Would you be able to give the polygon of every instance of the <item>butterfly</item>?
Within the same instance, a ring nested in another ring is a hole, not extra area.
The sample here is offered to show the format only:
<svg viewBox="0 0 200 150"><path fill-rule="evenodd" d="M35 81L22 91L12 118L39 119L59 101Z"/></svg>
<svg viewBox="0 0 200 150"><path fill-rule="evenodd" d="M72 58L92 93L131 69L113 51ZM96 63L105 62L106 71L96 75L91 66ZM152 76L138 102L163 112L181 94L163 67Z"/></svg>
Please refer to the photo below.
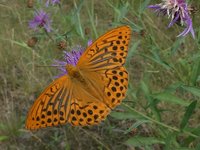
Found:
<svg viewBox="0 0 200 150"><path fill-rule="evenodd" d="M68 123L75 126L85 126L98 124L107 117L111 110L121 103L124 98L125 98L128 85L128 73L124 67L125 61L128 51L128 47L131 34L131 30L129 26L123 26L116 28L109 31L100 37L89 46L83 53L75 66L68 64L65 67L68 73L58 78L49 85L34 102L28 113L25 125L26 129L32 130L61 125Z"/></svg>

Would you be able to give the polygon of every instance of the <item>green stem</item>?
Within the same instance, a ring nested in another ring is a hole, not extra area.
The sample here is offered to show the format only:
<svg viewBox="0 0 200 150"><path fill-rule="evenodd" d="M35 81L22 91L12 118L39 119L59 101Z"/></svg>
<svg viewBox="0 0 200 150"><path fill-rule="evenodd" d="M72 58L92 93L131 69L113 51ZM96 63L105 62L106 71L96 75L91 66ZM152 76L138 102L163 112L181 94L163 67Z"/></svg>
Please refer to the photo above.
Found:
<svg viewBox="0 0 200 150"><path fill-rule="evenodd" d="M91 25L92 25L92 28L94 32L96 39L98 36L98 35L95 25L94 21L95 23L94 10L94 3L95 2L91 1L91 12L90 9L89 10L88 5L86 5L89 17Z"/></svg>
<svg viewBox="0 0 200 150"><path fill-rule="evenodd" d="M79 29L81 37L84 39L84 34L82 28L82 26L80 18L80 14L78 13L80 13L80 9L81 6L79 6L79 8L78 8L76 3L75 0L74 1L74 7L75 5L77 19ZM79 5L82 5L83 1L82 0L81 4Z"/></svg>
<svg viewBox="0 0 200 150"><path fill-rule="evenodd" d="M124 103L121 105L123 105L132 111L133 111L139 115L152 122L161 126L169 129L176 132L182 132L195 138L196 138L200 137L190 132L186 131L182 131L179 129L175 127L170 126L156 120L148 116L147 116L144 114L131 107Z"/></svg>
<svg viewBox="0 0 200 150"><path fill-rule="evenodd" d="M55 42L51 35L44 29L45 34L47 35L52 42Z"/></svg>

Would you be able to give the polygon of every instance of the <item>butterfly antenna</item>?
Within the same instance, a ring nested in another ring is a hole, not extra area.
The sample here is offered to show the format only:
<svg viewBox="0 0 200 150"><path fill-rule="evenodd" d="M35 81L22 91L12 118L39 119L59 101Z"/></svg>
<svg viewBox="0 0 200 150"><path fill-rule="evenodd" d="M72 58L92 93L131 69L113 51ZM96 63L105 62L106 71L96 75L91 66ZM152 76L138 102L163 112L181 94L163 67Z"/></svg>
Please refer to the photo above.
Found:
<svg viewBox="0 0 200 150"><path fill-rule="evenodd" d="M65 67L65 65L36 65L36 67Z"/></svg>

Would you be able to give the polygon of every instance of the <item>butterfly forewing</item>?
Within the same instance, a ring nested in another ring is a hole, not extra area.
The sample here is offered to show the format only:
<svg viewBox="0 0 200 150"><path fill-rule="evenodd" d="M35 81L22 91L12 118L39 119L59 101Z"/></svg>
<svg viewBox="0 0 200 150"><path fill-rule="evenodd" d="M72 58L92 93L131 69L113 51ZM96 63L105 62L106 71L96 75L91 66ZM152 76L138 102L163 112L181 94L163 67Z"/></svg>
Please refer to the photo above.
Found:
<svg viewBox="0 0 200 150"><path fill-rule="evenodd" d="M29 111L26 122L26 128L32 130L49 126L55 126L59 124L62 124L66 123L69 112L70 102L72 95L72 89L71 82L67 76L62 76L56 80L46 88L34 103L30 110Z"/></svg>
<svg viewBox="0 0 200 150"><path fill-rule="evenodd" d="M89 46L81 57L77 65L79 67L82 69L86 69L92 71L96 71L110 69L121 66L125 63L125 59L127 55L128 50L128 46L130 39L131 32L130 27L126 26L122 26L122 27L117 28L110 31L103 35L99 38L90 46Z"/></svg>

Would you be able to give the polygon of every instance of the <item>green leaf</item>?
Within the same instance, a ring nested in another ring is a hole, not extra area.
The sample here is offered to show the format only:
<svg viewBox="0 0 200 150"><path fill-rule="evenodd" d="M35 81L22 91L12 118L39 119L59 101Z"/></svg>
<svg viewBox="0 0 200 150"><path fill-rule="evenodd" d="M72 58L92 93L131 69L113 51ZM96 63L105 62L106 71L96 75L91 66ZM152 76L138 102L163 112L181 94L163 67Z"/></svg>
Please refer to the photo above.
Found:
<svg viewBox="0 0 200 150"><path fill-rule="evenodd" d="M158 144L164 144L166 143L162 140L156 139L158 138L150 137L146 137L136 136L138 137L133 137L129 139L125 142L127 145L134 146L135 147L149 145L156 144L160 143Z"/></svg>
<svg viewBox="0 0 200 150"><path fill-rule="evenodd" d="M139 115L133 112L120 112L112 111L110 115L111 116L115 118L120 120L131 119L139 119L143 118Z"/></svg>
<svg viewBox="0 0 200 150"><path fill-rule="evenodd" d="M3 141L9 139L9 137L7 136L0 136L0 141Z"/></svg>
<svg viewBox="0 0 200 150"><path fill-rule="evenodd" d="M138 91L134 90L133 85L129 84L128 87L127 95L128 95L132 96L132 100L137 99L137 92Z"/></svg>
<svg viewBox="0 0 200 150"><path fill-rule="evenodd" d="M144 13L144 9L145 11L150 2L150 0L145 0L140 6L139 11L140 15L143 11Z"/></svg>
<svg viewBox="0 0 200 150"><path fill-rule="evenodd" d="M147 83L149 82L147 81L143 81L142 79L141 84L141 88L144 94L146 99L147 99L149 103L148 106L152 111L156 119L156 120L160 121L161 119L160 113L158 109L157 108L157 101L154 100L151 96L151 92L149 87Z"/></svg>
<svg viewBox="0 0 200 150"><path fill-rule="evenodd" d="M150 91L148 86L145 82L145 81L142 80L141 83L141 88L143 91L145 95L145 96L149 97L150 95Z"/></svg>
<svg viewBox="0 0 200 150"><path fill-rule="evenodd" d="M154 62L160 65L166 69L168 70L171 69L170 63L169 65L166 61L165 63L162 59L155 58L152 56L151 56L144 54L140 53L139 55L140 55L146 59L150 59L149 60ZM155 52L154 54L156 54ZM158 55L157 54L157 56L158 56Z"/></svg>
<svg viewBox="0 0 200 150"><path fill-rule="evenodd" d="M200 59L196 60L192 68L192 72L190 80L193 86L194 85L195 85L198 79L198 77L200 73L200 60L198 60Z"/></svg>
<svg viewBox="0 0 200 150"><path fill-rule="evenodd" d="M165 144L165 148L163 149L167 150L171 150L172 148L175 149L180 146L179 145L177 142L177 134L179 133L173 132L168 132L164 140Z"/></svg>
<svg viewBox="0 0 200 150"><path fill-rule="evenodd" d="M135 123L130 127L128 127L130 128L126 130L125 133L126 134L132 131L132 129L137 128L141 125L145 123L148 123L152 121L146 120L140 120Z"/></svg>
<svg viewBox="0 0 200 150"><path fill-rule="evenodd" d="M5 130L6 129L6 125L5 125L2 123L0 123L0 130Z"/></svg>
<svg viewBox="0 0 200 150"><path fill-rule="evenodd" d="M173 94L166 92L162 92L164 93L153 94L152 97L159 100L172 103L177 104L184 106L189 106L187 105L191 104L182 99L177 97L178 96L172 95Z"/></svg>
<svg viewBox="0 0 200 150"><path fill-rule="evenodd" d="M197 101L193 101L188 107L181 122L180 127L182 129L184 129L188 122L188 121L193 113L195 108L196 108Z"/></svg>
<svg viewBox="0 0 200 150"><path fill-rule="evenodd" d="M199 142L196 146L195 150L199 150L200 148L200 144Z"/></svg>
<svg viewBox="0 0 200 150"><path fill-rule="evenodd" d="M177 91L176 90L180 88L182 85L182 83L180 82L176 82L168 86L165 90L165 92L173 93Z"/></svg>
<svg viewBox="0 0 200 150"><path fill-rule="evenodd" d="M133 56L134 55L136 51L138 46L139 46L140 42L141 41L137 41L137 43L136 41L130 49L129 48L129 53L127 57L126 62L129 62L126 64L130 64L130 61Z"/></svg>
<svg viewBox="0 0 200 150"><path fill-rule="evenodd" d="M196 96L200 97L200 88L195 87L183 86L182 87L182 88Z"/></svg>
<svg viewBox="0 0 200 150"><path fill-rule="evenodd" d="M175 54L178 50L183 42L184 42L183 39L179 38L181 39L177 39L172 46L171 51L172 53L171 54L172 56L175 55Z"/></svg>
<svg viewBox="0 0 200 150"><path fill-rule="evenodd" d="M200 136L200 126L195 127L195 128L187 126L184 128L184 131L190 132L198 136Z"/></svg>

